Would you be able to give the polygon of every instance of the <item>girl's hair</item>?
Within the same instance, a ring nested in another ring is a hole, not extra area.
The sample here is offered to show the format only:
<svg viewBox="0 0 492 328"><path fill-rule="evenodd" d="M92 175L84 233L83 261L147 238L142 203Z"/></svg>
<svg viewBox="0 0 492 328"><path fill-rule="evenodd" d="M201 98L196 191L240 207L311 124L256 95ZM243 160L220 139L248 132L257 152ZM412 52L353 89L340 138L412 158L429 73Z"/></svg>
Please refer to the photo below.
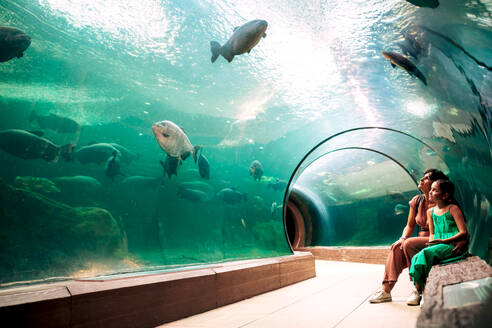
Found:
<svg viewBox="0 0 492 328"><path fill-rule="evenodd" d="M439 187L442 195L446 193L449 195L449 196L446 201L449 204L453 204L458 205L458 202L455 200L454 195L455 187L453 183L447 179L440 179L436 181L439 183Z"/></svg>
<svg viewBox="0 0 492 328"><path fill-rule="evenodd" d="M427 169L424 173L424 175L428 173L430 173L429 176L430 180L434 181L441 180L449 180L448 176L441 171L433 168L429 168L431 169ZM454 186L453 189L454 191Z"/></svg>

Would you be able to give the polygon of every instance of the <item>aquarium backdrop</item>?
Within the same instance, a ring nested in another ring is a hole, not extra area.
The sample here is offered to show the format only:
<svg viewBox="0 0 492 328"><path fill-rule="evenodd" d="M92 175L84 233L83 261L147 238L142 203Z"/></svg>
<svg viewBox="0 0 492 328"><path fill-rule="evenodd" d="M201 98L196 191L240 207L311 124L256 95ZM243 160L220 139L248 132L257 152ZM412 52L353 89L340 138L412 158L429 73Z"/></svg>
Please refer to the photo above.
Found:
<svg viewBox="0 0 492 328"><path fill-rule="evenodd" d="M290 255L292 251L284 222L285 208L291 194L301 195L311 206L310 233L303 242L305 246L356 246L389 245L400 236L408 216L408 201L418 193L417 183L426 168L441 168L457 184L456 196L464 211L471 234L470 251L487 260L492 227L491 205L492 143L492 0L441 0L437 8L419 7L403 0L348 1L338 0L244 0L240 1L190 0L0 0L0 41L6 43L6 27L18 29L30 37L30 46L19 56L0 62L0 282L3 288L21 283L92 277L155 270L170 271L228 261ZM222 54L212 63L211 40L224 49L244 36L234 30L251 20L264 20L269 24L254 48L229 60ZM168 155L155 136L152 126L161 120L174 123L184 152ZM392 58L383 56L382 51L394 53Z"/></svg>

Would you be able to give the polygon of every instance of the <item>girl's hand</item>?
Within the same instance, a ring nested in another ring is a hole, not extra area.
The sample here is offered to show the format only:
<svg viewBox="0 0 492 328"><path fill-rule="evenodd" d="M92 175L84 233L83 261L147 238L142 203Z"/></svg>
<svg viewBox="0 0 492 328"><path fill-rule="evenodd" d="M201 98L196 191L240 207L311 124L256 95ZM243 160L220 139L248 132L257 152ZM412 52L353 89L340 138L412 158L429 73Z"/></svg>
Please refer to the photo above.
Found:
<svg viewBox="0 0 492 328"><path fill-rule="evenodd" d="M434 239L434 240L427 242L426 245L429 246L438 244L443 243L442 239Z"/></svg>

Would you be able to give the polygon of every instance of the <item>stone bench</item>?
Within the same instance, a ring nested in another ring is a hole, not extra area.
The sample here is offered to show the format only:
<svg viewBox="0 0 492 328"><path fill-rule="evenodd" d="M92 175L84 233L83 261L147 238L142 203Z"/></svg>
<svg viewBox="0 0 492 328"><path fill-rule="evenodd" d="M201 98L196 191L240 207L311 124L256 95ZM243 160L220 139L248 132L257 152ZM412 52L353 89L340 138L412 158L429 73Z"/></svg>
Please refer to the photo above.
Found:
<svg viewBox="0 0 492 328"><path fill-rule="evenodd" d="M471 256L461 261L433 266L428 277L424 292L424 301L417 322L417 327L492 327L492 267L476 256Z"/></svg>

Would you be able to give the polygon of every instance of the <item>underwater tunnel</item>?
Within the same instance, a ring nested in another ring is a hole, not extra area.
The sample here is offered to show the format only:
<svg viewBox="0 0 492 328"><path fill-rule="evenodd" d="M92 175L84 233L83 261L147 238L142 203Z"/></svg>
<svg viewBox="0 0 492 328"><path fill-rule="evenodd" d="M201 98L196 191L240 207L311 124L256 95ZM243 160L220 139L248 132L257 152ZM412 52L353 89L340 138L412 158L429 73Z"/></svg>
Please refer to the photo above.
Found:
<svg viewBox="0 0 492 328"><path fill-rule="evenodd" d="M443 170L457 186L456 196L466 217L470 235L470 252L490 262L489 241L492 235L492 147L492 113L492 5L485 0L441 1L437 8L419 7L407 1L376 0L369 4L358 1L198 1L192 0L92 1L87 3L71 0L0 0L0 287L5 288L30 283L199 268L216 263L290 255L296 248L314 246L388 246L399 237L408 217L408 201L418 192L417 183L426 168ZM245 23L258 19L254 46L241 53L226 41L238 37ZM173 132L159 132L163 121L172 122ZM381 52L396 53L388 60Z"/></svg>

